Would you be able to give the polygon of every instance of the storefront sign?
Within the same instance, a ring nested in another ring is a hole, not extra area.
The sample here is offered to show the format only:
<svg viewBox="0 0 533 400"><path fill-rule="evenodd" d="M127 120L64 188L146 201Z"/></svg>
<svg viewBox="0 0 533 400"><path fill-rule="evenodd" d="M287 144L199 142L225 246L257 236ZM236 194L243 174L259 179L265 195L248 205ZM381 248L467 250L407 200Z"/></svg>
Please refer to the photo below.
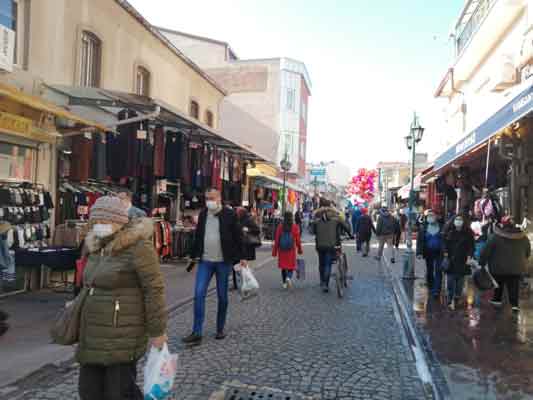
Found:
<svg viewBox="0 0 533 400"><path fill-rule="evenodd" d="M24 136L30 136L32 131L32 120L28 119L15 115L3 112L0 112L0 129L2 129L16 133L22 134Z"/></svg>
<svg viewBox="0 0 533 400"><path fill-rule="evenodd" d="M506 127L517 121L533 110L533 85L531 85L503 107L472 132L437 158L434 165L434 170L440 169L463 155L475 147L484 143L491 137L499 132Z"/></svg>

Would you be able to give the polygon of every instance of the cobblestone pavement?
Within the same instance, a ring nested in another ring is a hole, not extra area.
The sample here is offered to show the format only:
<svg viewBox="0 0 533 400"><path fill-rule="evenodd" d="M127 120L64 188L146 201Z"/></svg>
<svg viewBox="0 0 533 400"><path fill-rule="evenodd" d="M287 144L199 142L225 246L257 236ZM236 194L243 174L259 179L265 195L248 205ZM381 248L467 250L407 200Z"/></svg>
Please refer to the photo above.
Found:
<svg viewBox="0 0 533 400"><path fill-rule="evenodd" d="M282 398L359 399L428 399L418 375L413 357L395 317L391 287L378 263L372 259L363 259L355 255L353 246L346 248L355 278L344 299L339 300L333 291L328 294L321 293L318 286L317 258L313 246L305 246L305 252L308 274L306 282L298 282L294 289L285 292L281 287L279 272L271 262L255 273L261 285L261 293L257 297L241 302L236 294L232 295L227 328L228 336L223 342L213 340L216 300L213 296L208 299L205 339L202 346L188 349L181 344L180 338L189 333L192 325L192 305L187 305L177 310L170 319L169 333L171 350L180 355L175 399L207 399L222 388L238 388L250 385L260 388L276 389L288 394ZM19 399L77 399L77 371L75 363L54 368L46 368L22 381L16 391L0 398Z"/></svg>

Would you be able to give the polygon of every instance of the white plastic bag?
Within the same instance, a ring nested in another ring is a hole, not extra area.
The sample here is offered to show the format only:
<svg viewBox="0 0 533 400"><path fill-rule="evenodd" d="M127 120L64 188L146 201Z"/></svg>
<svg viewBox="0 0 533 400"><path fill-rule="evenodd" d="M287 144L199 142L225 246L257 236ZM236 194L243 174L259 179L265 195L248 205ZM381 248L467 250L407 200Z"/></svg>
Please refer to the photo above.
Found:
<svg viewBox="0 0 533 400"><path fill-rule="evenodd" d="M171 395L171 391L174 383L177 367L178 356L169 352L166 342L161 350L151 347L144 369L144 400L161 400L168 399Z"/></svg>
<svg viewBox="0 0 533 400"><path fill-rule="evenodd" d="M242 300L247 299L257 294L259 287L258 282L251 271L252 270L248 267L244 268L241 268L241 277L242 281L240 287L240 291Z"/></svg>

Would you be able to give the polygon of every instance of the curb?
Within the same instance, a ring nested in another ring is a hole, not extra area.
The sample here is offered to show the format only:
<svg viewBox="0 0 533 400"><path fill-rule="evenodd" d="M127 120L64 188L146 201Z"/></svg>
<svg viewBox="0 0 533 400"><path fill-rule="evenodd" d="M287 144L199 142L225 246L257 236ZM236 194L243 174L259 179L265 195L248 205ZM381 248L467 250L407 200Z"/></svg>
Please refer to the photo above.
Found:
<svg viewBox="0 0 533 400"><path fill-rule="evenodd" d="M440 365L424 337L420 333L415 323L413 314L409 311L410 303L399 278L392 274L390 261L385 257L383 257L385 274L389 277L391 282L395 301L395 313L398 312L397 320L402 327L408 344L416 363L416 367L425 389L426 393L436 400L450 400L451 396L450 391L440 369ZM438 383L435 378L435 374L439 376Z"/></svg>

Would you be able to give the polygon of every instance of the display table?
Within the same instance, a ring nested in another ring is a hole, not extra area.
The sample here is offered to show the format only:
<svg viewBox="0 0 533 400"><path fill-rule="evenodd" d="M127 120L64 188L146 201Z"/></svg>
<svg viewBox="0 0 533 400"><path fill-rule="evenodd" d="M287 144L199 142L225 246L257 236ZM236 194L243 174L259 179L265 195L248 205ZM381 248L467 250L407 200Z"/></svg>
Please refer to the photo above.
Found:
<svg viewBox="0 0 533 400"><path fill-rule="evenodd" d="M44 267L48 268L53 271L60 271L62 275L61 281L52 283L61 283L64 288L72 284L68 279L68 272L76 270L76 261L80 256L80 252L78 248L58 247L47 247L32 249L19 249L15 251L15 265L26 269L25 276L26 283L24 288L32 290L44 288ZM36 282L39 269L41 269L41 278L39 284Z"/></svg>

